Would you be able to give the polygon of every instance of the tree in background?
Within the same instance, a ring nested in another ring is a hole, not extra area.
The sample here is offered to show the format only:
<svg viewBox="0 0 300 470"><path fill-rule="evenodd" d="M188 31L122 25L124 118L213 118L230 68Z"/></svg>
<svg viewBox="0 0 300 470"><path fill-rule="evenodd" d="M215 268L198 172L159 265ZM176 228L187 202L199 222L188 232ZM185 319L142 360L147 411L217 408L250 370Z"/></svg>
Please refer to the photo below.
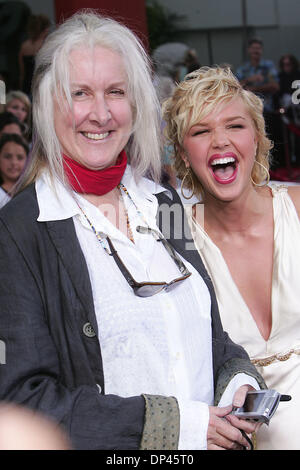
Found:
<svg viewBox="0 0 300 470"><path fill-rule="evenodd" d="M159 45L177 40L177 36L179 29L178 24L186 17L183 15L179 15L176 13L171 12L171 11L164 7L155 0L148 0L146 3L147 25L148 27L149 41L150 53L158 47Z"/></svg>

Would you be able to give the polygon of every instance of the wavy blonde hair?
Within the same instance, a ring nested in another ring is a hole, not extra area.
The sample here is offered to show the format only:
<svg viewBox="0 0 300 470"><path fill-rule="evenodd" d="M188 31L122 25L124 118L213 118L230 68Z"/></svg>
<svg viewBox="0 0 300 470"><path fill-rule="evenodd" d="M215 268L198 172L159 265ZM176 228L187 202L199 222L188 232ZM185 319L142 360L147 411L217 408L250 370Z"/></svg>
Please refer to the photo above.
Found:
<svg viewBox="0 0 300 470"><path fill-rule="evenodd" d="M229 67L213 66L215 67L203 67L187 75L174 91L171 97L163 103L163 115L166 125L164 132L167 139L174 147L174 166L179 178L183 179L186 172L186 167L181 155L184 151L183 140L189 129L218 107L238 97L242 99L252 119L256 133L257 143L256 161L262 165L254 164L251 176L254 183L258 185L265 181L269 167L270 150L273 145L266 135L263 113L263 102L258 96L251 92L243 89L239 82L232 72ZM194 186L194 193L199 196L203 194L203 187L191 168L191 178L185 178L184 186L191 190ZM265 166L266 172L261 166Z"/></svg>

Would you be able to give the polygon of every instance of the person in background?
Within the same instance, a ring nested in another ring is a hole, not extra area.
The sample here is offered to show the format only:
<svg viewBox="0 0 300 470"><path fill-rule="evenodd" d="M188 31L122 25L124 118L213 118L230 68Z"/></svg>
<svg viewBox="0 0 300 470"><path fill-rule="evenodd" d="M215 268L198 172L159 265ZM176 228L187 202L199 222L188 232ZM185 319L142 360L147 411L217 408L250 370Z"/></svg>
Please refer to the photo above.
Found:
<svg viewBox="0 0 300 470"><path fill-rule="evenodd" d="M0 113L0 136L3 134L17 134L23 137L23 133L25 130L24 126L15 115L10 112L6 111L2 112L4 113Z"/></svg>
<svg viewBox="0 0 300 470"><path fill-rule="evenodd" d="M22 406L5 403L0 403L0 451L21 450L71 450L71 446L68 438L66 432L58 427L56 423L46 418L41 414L33 411Z"/></svg>
<svg viewBox="0 0 300 470"><path fill-rule="evenodd" d="M3 134L0 138L0 208L4 206L10 200L14 188L24 169L29 149L28 146L20 135L16 134Z"/></svg>
<svg viewBox="0 0 300 470"><path fill-rule="evenodd" d="M228 68L203 68L189 75L178 86L173 95L165 104L164 115L168 140L174 143L175 167L182 182L183 193L187 188L200 197L200 202L191 207L187 206L193 237L214 284L223 325L235 342L243 346L270 388L292 396L291 402L280 405L269 426L262 426L257 434L258 449L300 449L299 437L300 425L298 417L300 402L300 317L299 309L300 277L299 267L300 247L300 187L269 186L269 154L272 144L266 136L262 101L258 96L244 89Z"/></svg>
<svg viewBox="0 0 300 470"><path fill-rule="evenodd" d="M263 43L261 39L257 38L251 38L248 42L247 52L250 60L236 69L236 75L242 86L246 89L253 92L263 99L264 105L264 116L267 132L270 139L273 143L273 160L272 165L276 166L280 166L284 164L284 150L282 130L281 117L276 111L275 98L279 90L279 83L278 72L273 61L263 58Z"/></svg>
<svg viewBox="0 0 300 470"><path fill-rule="evenodd" d="M164 100L171 96L172 93L177 82L184 78L186 74L200 67L196 51L185 44L176 42L174 43L168 43L158 46L153 52L152 57L155 70L154 80L154 84L160 103L162 104ZM171 160L170 156L172 150L170 146L164 144L162 151L162 156L163 168L166 177L165 179L176 189L178 184ZM164 127L164 123L162 121L162 131Z"/></svg>
<svg viewBox="0 0 300 470"><path fill-rule="evenodd" d="M188 235L176 233L183 221L182 205L175 190L161 186L160 127L160 108L152 81L150 62L140 42L129 29L113 20L96 14L80 12L69 19L48 36L37 56L33 88L33 113L34 145L31 157L15 197L0 213L0 339L6 346L6 367L0 367L0 399L24 404L49 416L68 430L73 447L84 449L241 449L250 445L242 432L251 433L257 426L230 415L232 407L243 404L248 390L266 386L244 349L232 342L222 328L212 285L199 255L193 245L187 250ZM176 221L168 216L174 208L177 212Z"/></svg>
<svg viewBox="0 0 300 470"><path fill-rule="evenodd" d="M292 95L295 90L292 85L295 80L300 80L300 73L299 64L297 58L293 55L289 54L285 54L280 58L279 63L279 99L283 98L286 95Z"/></svg>
<svg viewBox="0 0 300 470"><path fill-rule="evenodd" d="M273 96L279 91L278 72L273 62L263 58L263 42L257 38L253 38L248 41L248 50L249 61L237 68L236 75L241 84L244 88L257 94L263 98L264 102L264 112L270 113L274 111Z"/></svg>
<svg viewBox="0 0 300 470"><path fill-rule="evenodd" d="M40 15L33 15L29 18L27 31L28 35L28 39L21 44L19 55L20 87L23 92L29 96L31 96L31 90L33 71L34 71L35 57L42 45L49 32L51 23L48 17L42 14Z"/></svg>
<svg viewBox="0 0 300 470"><path fill-rule="evenodd" d="M21 91L18 90L14 91L10 91L6 96L6 101L5 110L14 114L25 127L24 133L26 140L30 141L31 117L31 102L27 95Z"/></svg>

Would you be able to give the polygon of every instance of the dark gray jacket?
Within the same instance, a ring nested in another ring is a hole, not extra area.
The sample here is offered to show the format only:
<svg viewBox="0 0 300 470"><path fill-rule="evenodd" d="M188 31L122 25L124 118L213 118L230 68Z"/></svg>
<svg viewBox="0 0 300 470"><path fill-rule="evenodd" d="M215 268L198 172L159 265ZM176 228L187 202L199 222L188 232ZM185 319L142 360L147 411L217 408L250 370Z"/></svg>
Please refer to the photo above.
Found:
<svg viewBox="0 0 300 470"><path fill-rule="evenodd" d="M103 449L176 448L178 440L179 416L176 398L145 395L127 398L105 394L105 388L97 324L94 309L91 286L85 259L77 239L72 219L49 222L37 222L38 207L35 189L33 184L18 195L0 211L0 340L5 343L6 353L5 364L0 364L0 399L21 403L51 416L63 425L70 436L74 447L82 449ZM185 256L202 275L210 291L212 303L213 356L216 399L220 397L229 380L238 372L245 372L253 376L264 386L262 380L243 349L232 343L222 328L212 284L196 249L184 252L185 241L176 237L176 223L173 223L169 240L177 251ZM173 203L164 192L158 195L159 205ZM173 192L174 203L178 196Z"/></svg>

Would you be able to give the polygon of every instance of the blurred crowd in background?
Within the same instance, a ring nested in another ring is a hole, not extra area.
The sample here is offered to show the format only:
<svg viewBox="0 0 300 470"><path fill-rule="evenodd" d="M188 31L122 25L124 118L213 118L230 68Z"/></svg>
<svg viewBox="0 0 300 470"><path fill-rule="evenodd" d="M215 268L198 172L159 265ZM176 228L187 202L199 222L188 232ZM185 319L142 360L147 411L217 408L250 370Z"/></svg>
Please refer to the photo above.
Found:
<svg viewBox="0 0 300 470"><path fill-rule="evenodd" d="M264 100L266 125L269 136L274 143L271 166L271 179L295 182L300 181L300 114L296 90L300 87L300 72L297 58L288 53L278 58L278 63L274 63L264 56L263 42L258 38L251 38L247 45L248 61L238 67L234 72L244 87L260 95ZM31 15L28 20L23 40L20 44L18 55L18 76L13 78L4 70L0 71L0 79L5 83L6 101L0 108L0 207L8 202L12 192L25 166L32 143L32 131L31 126L32 104L31 88L35 57L52 26L48 17L44 15ZM152 52L153 66L153 78L160 102L169 97L175 85L189 73L201 66L208 65L199 62L196 50L180 42L171 42L159 46ZM171 184L176 187L178 183L172 165L172 147L165 145L162 156L165 170ZM230 66L227 62L224 66ZM162 121L162 132L164 126Z"/></svg>

